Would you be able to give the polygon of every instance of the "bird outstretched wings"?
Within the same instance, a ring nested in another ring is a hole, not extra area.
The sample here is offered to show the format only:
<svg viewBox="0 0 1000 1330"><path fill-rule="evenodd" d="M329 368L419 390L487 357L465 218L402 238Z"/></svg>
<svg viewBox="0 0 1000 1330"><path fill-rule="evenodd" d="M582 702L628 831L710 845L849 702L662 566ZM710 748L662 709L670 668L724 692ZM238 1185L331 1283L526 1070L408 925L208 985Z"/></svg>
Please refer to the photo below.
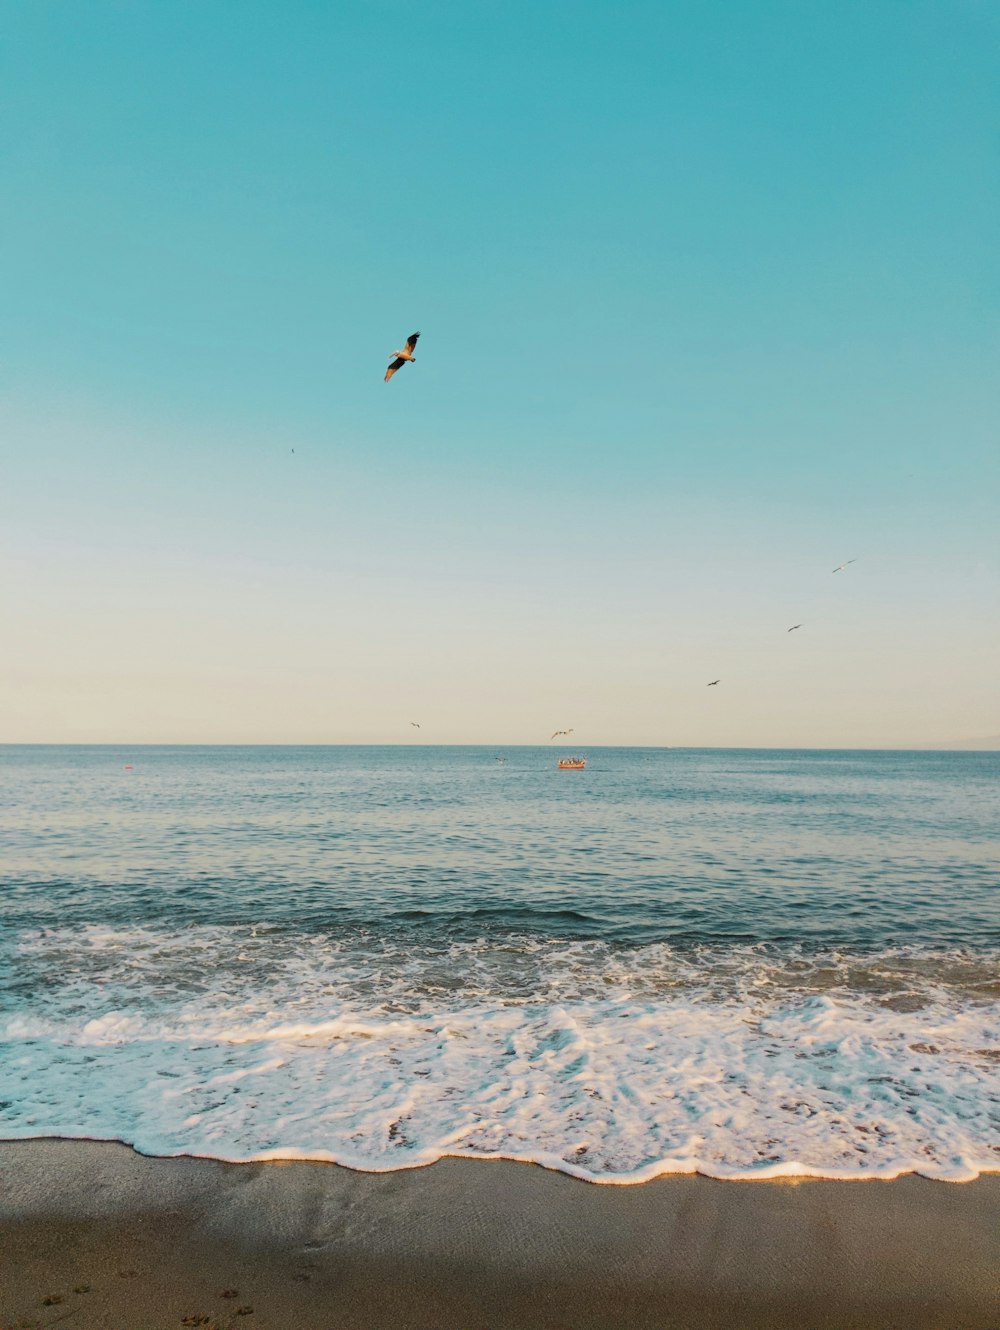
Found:
<svg viewBox="0 0 1000 1330"><path fill-rule="evenodd" d="M421 333L415 332L408 337L404 351L392 353L397 357L388 365L383 381L388 382L397 371L406 363L414 359L413 352Z"/></svg>

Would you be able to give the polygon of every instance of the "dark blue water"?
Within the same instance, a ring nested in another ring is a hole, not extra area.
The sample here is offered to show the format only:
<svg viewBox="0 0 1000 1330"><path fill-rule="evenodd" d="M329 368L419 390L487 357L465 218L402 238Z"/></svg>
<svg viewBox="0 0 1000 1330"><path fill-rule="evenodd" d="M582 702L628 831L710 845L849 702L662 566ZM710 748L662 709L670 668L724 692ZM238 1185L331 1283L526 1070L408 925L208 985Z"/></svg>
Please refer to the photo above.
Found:
<svg viewBox="0 0 1000 1330"><path fill-rule="evenodd" d="M583 772L558 772L552 748L495 750L465 747L201 748L0 748L0 909L7 923L256 920L299 927L394 926L464 937L486 928L633 942L790 941L881 946L896 939L971 944L1000 941L1000 755L988 753L882 753L599 749Z"/></svg>

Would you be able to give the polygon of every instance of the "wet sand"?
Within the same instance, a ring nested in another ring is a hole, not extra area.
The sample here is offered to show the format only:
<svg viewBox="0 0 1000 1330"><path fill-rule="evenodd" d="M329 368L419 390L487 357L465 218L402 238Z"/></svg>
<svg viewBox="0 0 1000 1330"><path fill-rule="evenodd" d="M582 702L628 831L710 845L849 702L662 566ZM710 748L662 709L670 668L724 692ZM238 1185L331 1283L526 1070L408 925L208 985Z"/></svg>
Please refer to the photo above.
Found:
<svg viewBox="0 0 1000 1330"><path fill-rule="evenodd" d="M1000 1325L1000 1174L957 1185L907 1177L891 1182L720 1182L698 1177L670 1177L631 1187L596 1186L516 1163L448 1160L409 1173L365 1174L317 1163L231 1165L198 1159L147 1159L120 1145L61 1141L0 1143L0 1328L65 1325L80 1330L168 1330L185 1324L265 1330L668 1330L997 1330Z"/></svg>

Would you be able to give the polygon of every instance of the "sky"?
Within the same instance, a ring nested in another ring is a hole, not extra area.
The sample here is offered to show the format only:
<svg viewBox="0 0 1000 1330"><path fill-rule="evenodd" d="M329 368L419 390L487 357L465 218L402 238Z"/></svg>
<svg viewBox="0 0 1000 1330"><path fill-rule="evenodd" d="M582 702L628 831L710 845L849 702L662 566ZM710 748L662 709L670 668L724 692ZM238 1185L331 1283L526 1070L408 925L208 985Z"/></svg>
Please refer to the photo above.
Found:
<svg viewBox="0 0 1000 1330"><path fill-rule="evenodd" d="M986 0L596 4L255 0L5 0L0 34L0 742L348 742L533 743L573 726L572 744L877 747L973 742L1000 735L1000 135L1000 8ZM383 384L388 355L419 328L417 361Z"/></svg>

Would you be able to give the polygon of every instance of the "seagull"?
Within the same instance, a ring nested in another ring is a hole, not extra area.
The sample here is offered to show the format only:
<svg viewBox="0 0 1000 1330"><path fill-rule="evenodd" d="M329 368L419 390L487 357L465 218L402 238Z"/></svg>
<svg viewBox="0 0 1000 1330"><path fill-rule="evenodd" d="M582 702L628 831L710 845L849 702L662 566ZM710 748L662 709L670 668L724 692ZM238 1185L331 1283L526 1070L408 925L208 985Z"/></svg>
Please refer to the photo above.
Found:
<svg viewBox="0 0 1000 1330"><path fill-rule="evenodd" d="M716 680L709 682L706 686L710 687L718 685L721 681L721 679L716 679Z"/></svg>
<svg viewBox="0 0 1000 1330"><path fill-rule="evenodd" d="M851 559L840 565L832 571L836 573L843 570L850 564L857 561L857 559Z"/></svg>
<svg viewBox="0 0 1000 1330"><path fill-rule="evenodd" d="M555 738L561 735L568 735L572 733L574 729L570 728L565 730L557 730L551 735L550 740Z"/></svg>
<svg viewBox="0 0 1000 1330"><path fill-rule="evenodd" d="M391 353L395 358L386 370L384 381L388 382L395 373L407 362L411 362L415 360L413 352L420 334L416 332L408 337L405 348Z"/></svg>
<svg viewBox="0 0 1000 1330"><path fill-rule="evenodd" d="M804 625L800 623L788 628L787 632L795 631L796 629L800 628Z"/></svg>
<svg viewBox="0 0 1000 1330"><path fill-rule="evenodd" d="M410 722L410 726L417 728L421 728L420 727L419 723L414 722Z"/></svg>

